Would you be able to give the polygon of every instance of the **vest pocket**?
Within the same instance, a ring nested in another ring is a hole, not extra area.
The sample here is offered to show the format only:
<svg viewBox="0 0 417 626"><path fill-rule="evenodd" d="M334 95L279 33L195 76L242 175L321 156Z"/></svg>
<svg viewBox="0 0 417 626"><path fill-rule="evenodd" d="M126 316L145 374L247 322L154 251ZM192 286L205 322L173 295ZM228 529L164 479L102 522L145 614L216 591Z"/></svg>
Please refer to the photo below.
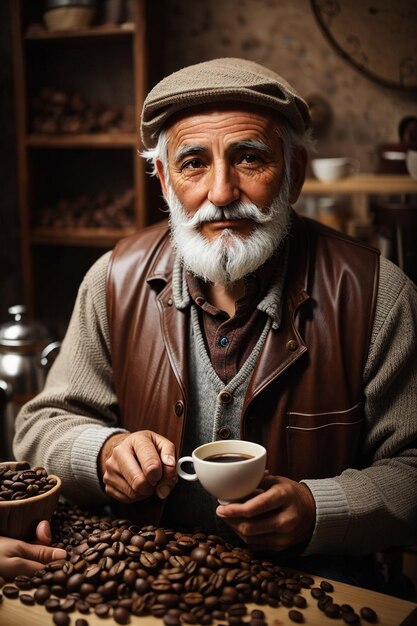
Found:
<svg viewBox="0 0 417 626"><path fill-rule="evenodd" d="M323 478L336 476L348 467L352 467L355 459L363 420L362 408L359 404L347 410L336 412L309 414L293 412L287 414L287 424L286 428L287 440L289 477L295 480Z"/></svg>

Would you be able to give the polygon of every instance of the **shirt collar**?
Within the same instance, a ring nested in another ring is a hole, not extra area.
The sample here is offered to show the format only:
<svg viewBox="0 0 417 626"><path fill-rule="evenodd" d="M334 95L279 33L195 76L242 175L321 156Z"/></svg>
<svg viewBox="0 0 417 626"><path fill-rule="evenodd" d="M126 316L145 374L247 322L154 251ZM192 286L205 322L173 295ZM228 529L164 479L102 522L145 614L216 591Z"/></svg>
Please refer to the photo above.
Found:
<svg viewBox="0 0 417 626"><path fill-rule="evenodd" d="M252 275L245 280L246 287L245 294L241 300L240 307L248 307L250 302L258 300L256 308L271 317L273 329L278 329L281 323L282 315L282 297L288 263L289 249L289 236L287 236L280 247L268 261ZM194 302L211 314L220 314L219 310L205 300L204 285L201 280L185 271L177 254L174 261L173 276L173 297L176 308L180 310L185 310Z"/></svg>

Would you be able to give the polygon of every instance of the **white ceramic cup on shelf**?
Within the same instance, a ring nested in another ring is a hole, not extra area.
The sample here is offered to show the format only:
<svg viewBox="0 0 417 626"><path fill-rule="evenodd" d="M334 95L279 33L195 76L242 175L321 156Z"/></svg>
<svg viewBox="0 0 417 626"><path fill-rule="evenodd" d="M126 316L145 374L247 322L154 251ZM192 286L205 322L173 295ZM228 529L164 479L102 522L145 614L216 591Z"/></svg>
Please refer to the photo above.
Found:
<svg viewBox="0 0 417 626"><path fill-rule="evenodd" d="M332 182L358 173L360 168L359 160L349 157L339 157L337 158L321 158L313 159L311 163L313 174L319 180L323 182Z"/></svg>
<svg viewBox="0 0 417 626"><path fill-rule="evenodd" d="M239 440L222 440L201 445L193 451L191 456L181 457L177 462L177 474L186 481L194 481L199 480L202 486L222 504L241 500L252 494L262 480L266 465L266 448L254 442ZM182 465L188 462L194 463L194 473L190 473L184 470Z"/></svg>

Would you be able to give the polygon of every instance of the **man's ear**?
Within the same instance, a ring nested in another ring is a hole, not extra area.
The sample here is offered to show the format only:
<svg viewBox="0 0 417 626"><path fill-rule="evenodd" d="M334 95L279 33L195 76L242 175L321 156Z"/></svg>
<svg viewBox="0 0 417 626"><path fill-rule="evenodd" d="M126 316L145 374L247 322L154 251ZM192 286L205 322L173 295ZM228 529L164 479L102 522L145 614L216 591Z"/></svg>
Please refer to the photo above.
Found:
<svg viewBox="0 0 417 626"><path fill-rule="evenodd" d="M166 179L162 162L161 160L157 160L156 163L156 168L158 176L162 190L164 197L166 197L167 189Z"/></svg>
<svg viewBox="0 0 417 626"><path fill-rule="evenodd" d="M291 176L290 195L289 199L291 204L296 202L301 192L305 180L305 176L308 156L305 147L297 147L293 153L291 163Z"/></svg>

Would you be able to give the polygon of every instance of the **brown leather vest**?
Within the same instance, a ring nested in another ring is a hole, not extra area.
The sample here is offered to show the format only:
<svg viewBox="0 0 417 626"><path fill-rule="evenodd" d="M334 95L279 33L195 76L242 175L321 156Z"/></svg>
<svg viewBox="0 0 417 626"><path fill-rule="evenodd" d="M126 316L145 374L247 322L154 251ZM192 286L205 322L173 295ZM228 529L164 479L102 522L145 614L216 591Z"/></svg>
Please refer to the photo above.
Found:
<svg viewBox="0 0 417 626"><path fill-rule="evenodd" d="M261 443L267 448L267 465L272 474L287 476L295 480L335 476L348 467L359 467L367 461L360 456L363 409L362 379L373 323L378 281L379 252L357 241L350 239L315 222L297 216L290 246L289 269L283 296L283 320L280 328L269 333L250 380L241 417L241 437ZM172 278L173 255L166 222L148 228L118 243L112 255L108 276L107 301L115 389L119 400L121 425L131 431L148 429L158 432L173 441L179 456L187 417L188 351L187 346L189 311L178 311L173 303ZM148 508L144 520L150 524L152 503L147 501ZM161 502L153 502L159 510Z"/></svg>

